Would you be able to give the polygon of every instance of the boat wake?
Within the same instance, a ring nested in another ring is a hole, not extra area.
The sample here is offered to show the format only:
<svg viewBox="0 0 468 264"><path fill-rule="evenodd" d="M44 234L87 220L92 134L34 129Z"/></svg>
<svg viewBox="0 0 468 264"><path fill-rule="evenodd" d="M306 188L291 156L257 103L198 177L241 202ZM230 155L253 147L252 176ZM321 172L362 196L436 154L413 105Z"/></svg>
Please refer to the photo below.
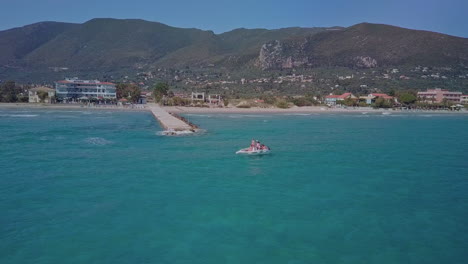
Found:
<svg viewBox="0 0 468 264"><path fill-rule="evenodd" d="M175 131L177 130L169 130L159 131L155 133L159 136L198 136L206 133L206 130L202 129L196 129L195 131L189 130Z"/></svg>

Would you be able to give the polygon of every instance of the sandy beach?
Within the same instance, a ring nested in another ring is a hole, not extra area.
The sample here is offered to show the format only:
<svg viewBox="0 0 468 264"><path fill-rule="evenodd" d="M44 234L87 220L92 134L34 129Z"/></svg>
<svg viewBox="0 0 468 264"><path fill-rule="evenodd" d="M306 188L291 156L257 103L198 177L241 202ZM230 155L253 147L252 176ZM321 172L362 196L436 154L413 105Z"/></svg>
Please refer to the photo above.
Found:
<svg viewBox="0 0 468 264"><path fill-rule="evenodd" d="M370 113L380 113L384 112L397 113L429 113L452 114L468 114L467 110L456 111L438 110L405 110L383 109L374 109L370 107L340 108L331 108L324 106L316 106L292 107L287 109L275 108L256 108L258 107L246 108L227 107L219 108L211 108L193 107L167 106L162 108L169 112L178 114L191 113L197 113L204 114L208 113L219 114L256 114L260 113L269 114L296 113L361 113L365 112ZM76 104L44 104L22 103L0 103L0 108L13 108L46 109L56 109L54 110L65 109L99 110L114 111L150 111L149 107L155 104L139 105L135 105L134 107L110 105L103 105L87 106Z"/></svg>
<svg viewBox="0 0 468 264"><path fill-rule="evenodd" d="M211 113L220 113L218 114L227 113L252 114L262 113L267 114L301 113L361 113L365 112L370 113L381 113L385 112L396 113L438 113L455 114L453 113L462 114L468 114L468 111L457 111L435 110L404 110L382 109L374 109L370 107L342 108L329 108L325 106L308 106L304 107L292 107L287 109L275 108L258 108L254 107L250 108L212 108L190 107L163 107L166 111L179 114L190 113L198 113L202 114Z"/></svg>

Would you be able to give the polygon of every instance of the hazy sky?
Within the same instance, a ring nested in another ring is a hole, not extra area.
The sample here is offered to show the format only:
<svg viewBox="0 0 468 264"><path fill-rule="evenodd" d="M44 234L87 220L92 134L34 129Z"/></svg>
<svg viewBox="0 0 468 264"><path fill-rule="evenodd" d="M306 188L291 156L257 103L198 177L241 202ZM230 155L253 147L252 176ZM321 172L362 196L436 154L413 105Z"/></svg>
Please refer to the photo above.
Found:
<svg viewBox="0 0 468 264"><path fill-rule="evenodd" d="M304 27L325 26L348 26L362 22L381 23L394 25L408 28L435 31L457 36L468 37L468 0L387 0L383 1L375 0L330 0L326 1L302 0L273 0L269 1L261 0L197 0L191 1L183 0L50 0L0 0L0 30L8 29L42 21L54 21L82 23L93 18L136 18L159 22L178 27L191 27L209 30L219 33L242 27L249 28L278 28L296 26Z"/></svg>

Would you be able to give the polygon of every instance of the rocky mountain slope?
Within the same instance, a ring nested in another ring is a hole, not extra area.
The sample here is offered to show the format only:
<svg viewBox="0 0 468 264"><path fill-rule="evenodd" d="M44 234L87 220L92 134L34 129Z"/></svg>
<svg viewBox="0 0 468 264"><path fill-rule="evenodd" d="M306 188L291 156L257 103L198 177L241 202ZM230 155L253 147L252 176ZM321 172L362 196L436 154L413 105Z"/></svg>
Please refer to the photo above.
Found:
<svg viewBox="0 0 468 264"><path fill-rule="evenodd" d="M419 65L444 66L466 65L468 61L468 39L455 37L432 32L407 29L385 25L363 23L342 30L328 31L303 38L289 39L282 41L277 40L264 44L260 51L258 64L262 69L283 68L289 68L303 66L311 67L326 66L339 66L361 68L372 68L380 66Z"/></svg>
<svg viewBox="0 0 468 264"><path fill-rule="evenodd" d="M431 32L407 29L385 25L364 23L346 28L288 28L272 30L262 29L238 29L217 35L210 31L170 27L160 23L134 19L94 19L82 24L76 24L53 22L43 22L0 32L0 78L8 78L18 72L22 72L47 74L48 69L66 69L74 73L87 72L103 72L110 73L124 69L131 71L151 70L159 67L186 68L220 67L232 70L250 68L269 70L300 68L331 67L366 68L405 65L450 66L460 66L464 67L468 65L468 39Z"/></svg>

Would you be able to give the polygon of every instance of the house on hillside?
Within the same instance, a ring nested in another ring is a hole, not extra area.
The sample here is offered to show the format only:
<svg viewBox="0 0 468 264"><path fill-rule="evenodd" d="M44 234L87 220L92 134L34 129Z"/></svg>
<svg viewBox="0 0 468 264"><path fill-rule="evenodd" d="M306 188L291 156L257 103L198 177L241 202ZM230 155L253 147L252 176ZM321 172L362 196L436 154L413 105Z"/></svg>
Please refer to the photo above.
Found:
<svg viewBox="0 0 468 264"><path fill-rule="evenodd" d="M340 101L344 101L344 100L349 98L354 99L357 97L352 94L353 93L345 93L341 95L329 95L325 97L325 104L329 106L335 106Z"/></svg>
<svg viewBox="0 0 468 264"><path fill-rule="evenodd" d="M29 103L49 103L53 102L51 100L55 95L55 90L47 87L37 87L29 90ZM43 101L41 99L41 94L44 94L45 97Z"/></svg>

